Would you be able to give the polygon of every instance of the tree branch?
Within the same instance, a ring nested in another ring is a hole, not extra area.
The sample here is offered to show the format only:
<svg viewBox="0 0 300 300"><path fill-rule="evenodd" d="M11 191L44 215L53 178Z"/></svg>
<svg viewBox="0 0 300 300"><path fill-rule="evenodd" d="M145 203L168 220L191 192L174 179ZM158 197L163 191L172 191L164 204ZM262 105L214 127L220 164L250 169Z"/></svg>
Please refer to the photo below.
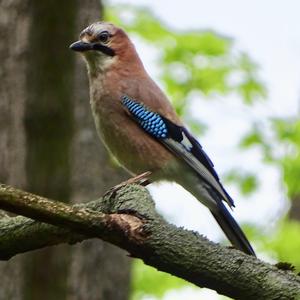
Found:
<svg viewBox="0 0 300 300"><path fill-rule="evenodd" d="M300 299L300 277L289 271L280 270L273 266L246 255L237 250L226 248L211 242L197 233L179 228L167 223L156 213L153 201L144 188L132 185L121 188L113 198L111 195L83 205L71 206L34 195L1 184L0 189L0 208L29 217L37 221L18 216L13 218L4 217L0 223L0 255L2 259L7 259L19 253L47 246L65 242L74 243L87 238L97 237L114 244L128 251L131 256L140 258L146 263L156 268L187 280L200 287L206 287L215 290L221 294L237 299Z"/></svg>

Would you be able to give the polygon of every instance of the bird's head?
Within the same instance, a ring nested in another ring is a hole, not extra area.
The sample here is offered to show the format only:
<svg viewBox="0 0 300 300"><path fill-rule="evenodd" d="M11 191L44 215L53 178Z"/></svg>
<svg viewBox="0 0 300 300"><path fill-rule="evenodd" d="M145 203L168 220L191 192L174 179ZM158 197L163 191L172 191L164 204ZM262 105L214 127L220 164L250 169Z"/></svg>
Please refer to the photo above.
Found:
<svg viewBox="0 0 300 300"><path fill-rule="evenodd" d="M83 54L91 72L102 72L112 64L118 60L120 62L125 61L130 62L134 57L138 58L134 47L127 35L123 30L110 23L104 22L96 22L87 27L80 33L79 40L70 45L70 49L77 51Z"/></svg>

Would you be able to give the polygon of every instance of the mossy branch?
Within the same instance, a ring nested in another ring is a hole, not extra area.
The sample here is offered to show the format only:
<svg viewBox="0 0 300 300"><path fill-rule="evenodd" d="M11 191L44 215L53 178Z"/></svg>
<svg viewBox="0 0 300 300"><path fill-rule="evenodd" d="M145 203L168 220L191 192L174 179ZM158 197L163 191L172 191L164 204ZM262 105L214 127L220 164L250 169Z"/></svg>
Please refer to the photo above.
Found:
<svg viewBox="0 0 300 300"><path fill-rule="evenodd" d="M193 283L198 286L213 289L219 293L237 299L300 299L300 277L289 271L280 270L276 267L244 254L237 250L224 247L211 242L194 232L178 228L168 223L156 213L153 201L146 190L139 186L132 185L121 188L115 195L110 195L85 204L72 206L59 202L54 201L0 184L0 208L12 212L29 217L3 217L0 222L0 259L8 259L16 254L60 243L74 243L89 238L99 238L116 245L128 251L131 256L140 258L147 264Z"/></svg>

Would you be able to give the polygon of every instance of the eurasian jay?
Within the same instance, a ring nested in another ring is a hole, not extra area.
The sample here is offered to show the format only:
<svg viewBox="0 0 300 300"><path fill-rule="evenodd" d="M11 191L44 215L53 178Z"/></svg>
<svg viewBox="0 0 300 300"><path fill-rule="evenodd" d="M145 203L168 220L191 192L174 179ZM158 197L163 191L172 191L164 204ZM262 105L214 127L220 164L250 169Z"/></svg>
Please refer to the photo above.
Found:
<svg viewBox="0 0 300 300"><path fill-rule="evenodd" d="M212 162L199 143L182 123L165 95L147 73L139 57L133 44L125 32L112 24L104 22L95 22L82 31L80 35L80 40L72 44L70 48L75 51L81 52L87 64L90 86L90 101L97 130L100 137L107 148L123 167L133 174L139 174L149 171L149 181L155 181L164 180L176 182L192 194L209 209L227 237L236 248L250 255L255 255L253 250L245 235L224 204L224 201L231 209L235 204L221 183Z"/></svg>

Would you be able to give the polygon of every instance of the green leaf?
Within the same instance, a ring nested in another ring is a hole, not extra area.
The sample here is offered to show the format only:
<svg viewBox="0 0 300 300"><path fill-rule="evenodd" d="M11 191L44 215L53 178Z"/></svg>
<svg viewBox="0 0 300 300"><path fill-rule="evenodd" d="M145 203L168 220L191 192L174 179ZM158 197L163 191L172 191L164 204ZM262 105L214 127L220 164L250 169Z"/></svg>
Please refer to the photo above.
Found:
<svg viewBox="0 0 300 300"><path fill-rule="evenodd" d="M287 262L291 262L296 268L299 273L300 269L300 255L299 257L300 249L300 241L299 237L300 227L300 223L296 221L286 219L281 222L277 232L274 236L268 239L263 239L268 242L265 245L266 248L275 251L278 257L279 261Z"/></svg>
<svg viewBox="0 0 300 300"><path fill-rule="evenodd" d="M260 145L264 144L264 138L262 132L256 127L255 127L241 139L240 144L239 144L241 148L249 148L255 145Z"/></svg>
<svg viewBox="0 0 300 300"><path fill-rule="evenodd" d="M265 96L265 90L263 85L257 78L257 73L258 67L244 52L237 56L234 49L234 41L211 30L202 30L184 31L172 30L162 22L148 9L144 7L119 5L107 8L105 17L126 29L128 32L136 34L150 44L156 46L159 50L160 55L158 62L161 68L161 79L168 94L174 103L177 112L182 116L187 113L186 106L188 102L186 100L192 91L197 91L206 97L210 97L216 93L224 95L230 93L238 93L246 104L253 104L255 100ZM244 80L232 86L230 79L234 74L238 74Z"/></svg>
<svg viewBox="0 0 300 300"><path fill-rule="evenodd" d="M240 169L234 169L225 174L224 178L227 182L236 184L243 195L248 196L254 193L257 189L259 185L258 179L256 175L252 174L249 172L244 171Z"/></svg>
<svg viewBox="0 0 300 300"><path fill-rule="evenodd" d="M194 286L179 278L163 272L158 271L151 267L146 265L140 260L134 260L133 264L132 275L132 289L131 300L138 300L147 295L161 299L168 290L181 288L187 286Z"/></svg>

